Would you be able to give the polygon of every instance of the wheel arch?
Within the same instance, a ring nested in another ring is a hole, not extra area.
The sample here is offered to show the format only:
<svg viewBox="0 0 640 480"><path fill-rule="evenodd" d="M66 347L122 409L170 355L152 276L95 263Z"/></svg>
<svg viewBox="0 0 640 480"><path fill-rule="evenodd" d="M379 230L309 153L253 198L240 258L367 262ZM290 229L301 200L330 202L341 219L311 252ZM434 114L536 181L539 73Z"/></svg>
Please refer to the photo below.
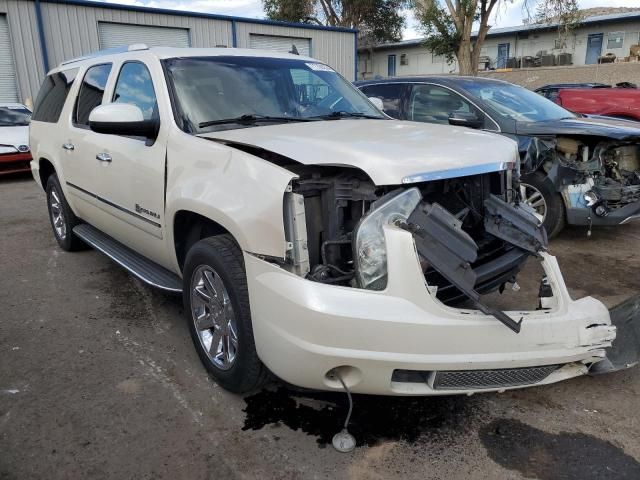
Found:
<svg viewBox="0 0 640 480"><path fill-rule="evenodd" d="M43 190L46 190L46 186L48 178L53 174L57 172L53 163L48 159L44 157L40 157L38 160L39 177Z"/></svg>
<svg viewBox="0 0 640 480"><path fill-rule="evenodd" d="M235 228L228 228L220 222L212 219L208 216L198 212L193 209L180 209L175 212L171 225L171 230L173 234L173 246L176 258L180 271L182 271L188 251L194 244L203 239L224 234L230 234L242 249L245 243Z"/></svg>

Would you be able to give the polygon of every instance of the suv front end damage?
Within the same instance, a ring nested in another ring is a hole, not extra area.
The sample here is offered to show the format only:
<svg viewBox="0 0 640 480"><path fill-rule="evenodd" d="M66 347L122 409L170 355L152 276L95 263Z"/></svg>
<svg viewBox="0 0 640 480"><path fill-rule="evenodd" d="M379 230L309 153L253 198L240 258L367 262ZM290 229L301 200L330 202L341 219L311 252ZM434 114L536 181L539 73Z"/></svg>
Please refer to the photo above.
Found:
<svg viewBox="0 0 640 480"><path fill-rule="evenodd" d="M342 389L333 372L337 371L352 392L399 395L432 395L494 391L550 383L585 374L605 357L617 334L605 305L590 297L572 301L555 258L546 252L547 235L529 208L513 198L512 173L509 169L466 175L462 172L424 182L392 187L375 186L361 171L345 168L299 166L283 206L288 252L285 263L246 253L245 259L256 343L261 360L277 375L291 383L308 388ZM526 258L542 263L538 309L504 311L485 302L484 294L514 283Z"/></svg>
<svg viewBox="0 0 640 480"><path fill-rule="evenodd" d="M640 137L627 137L617 140L602 137L581 135L560 135L551 138L531 137L523 160L524 172L531 172L540 168L552 182L556 190L563 198L568 223L576 225L618 225L640 218Z"/></svg>

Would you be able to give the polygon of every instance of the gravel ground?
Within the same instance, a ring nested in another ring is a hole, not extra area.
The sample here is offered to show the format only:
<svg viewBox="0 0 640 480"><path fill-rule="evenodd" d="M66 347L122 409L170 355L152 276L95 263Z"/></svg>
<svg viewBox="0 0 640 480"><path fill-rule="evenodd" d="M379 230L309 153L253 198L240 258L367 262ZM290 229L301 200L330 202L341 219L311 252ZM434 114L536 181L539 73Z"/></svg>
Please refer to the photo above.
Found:
<svg viewBox="0 0 640 480"><path fill-rule="evenodd" d="M0 479L151 478L215 478L520 479L640 479L640 368L596 378L580 378L554 385L496 394L440 398L387 398L356 396L352 429L360 446L351 454L339 454L326 444L345 418L346 396L302 393L274 383L263 391L245 398L226 393L207 377L191 344L179 299L159 293L138 282L105 257L91 250L70 254L57 248L47 219L44 194L29 177L0 179ZM568 229L551 244L551 252L558 257L573 296L591 294L611 306L640 291L640 223L613 229L597 229L589 240L583 227ZM537 282L522 280L520 294L532 299ZM515 292L510 291L499 302L516 303Z"/></svg>

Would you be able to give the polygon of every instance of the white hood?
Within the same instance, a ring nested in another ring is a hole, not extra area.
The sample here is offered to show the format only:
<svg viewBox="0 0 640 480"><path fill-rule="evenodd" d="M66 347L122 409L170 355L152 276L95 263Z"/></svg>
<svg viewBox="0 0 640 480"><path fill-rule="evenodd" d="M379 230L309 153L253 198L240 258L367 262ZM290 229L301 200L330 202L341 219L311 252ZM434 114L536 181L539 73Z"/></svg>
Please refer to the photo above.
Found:
<svg viewBox="0 0 640 480"><path fill-rule="evenodd" d="M343 119L337 120L272 125L213 132L200 135L205 138L217 139L253 145L279 154L308 165L332 165L353 166L366 172L377 185L394 185L414 181L462 176L505 169L508 162L518 162L517 146L515 142L503 136L460 127L391 120Z"/></svg>
<svg viewBox="0 0 640 480"><path fill-rule="evenodd" d="M29 145L29 126L2 126L0 129L0 146L3 145L13 146L17 150L20 145Z"/></svg>

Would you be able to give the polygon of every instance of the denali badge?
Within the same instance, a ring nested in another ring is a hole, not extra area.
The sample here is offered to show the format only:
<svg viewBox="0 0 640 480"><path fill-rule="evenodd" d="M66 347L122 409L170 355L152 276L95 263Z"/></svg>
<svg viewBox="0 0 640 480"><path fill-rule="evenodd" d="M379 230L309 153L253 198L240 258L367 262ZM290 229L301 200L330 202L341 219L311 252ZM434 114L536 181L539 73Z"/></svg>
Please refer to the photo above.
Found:
<svg viewBox="0 0 640 480"><path fill-rule="evenodd" d="M160 215L143 207L136 203L135 206L135 211L138 213L142 213L151 216L155 218L160 219Z"/></svg>

